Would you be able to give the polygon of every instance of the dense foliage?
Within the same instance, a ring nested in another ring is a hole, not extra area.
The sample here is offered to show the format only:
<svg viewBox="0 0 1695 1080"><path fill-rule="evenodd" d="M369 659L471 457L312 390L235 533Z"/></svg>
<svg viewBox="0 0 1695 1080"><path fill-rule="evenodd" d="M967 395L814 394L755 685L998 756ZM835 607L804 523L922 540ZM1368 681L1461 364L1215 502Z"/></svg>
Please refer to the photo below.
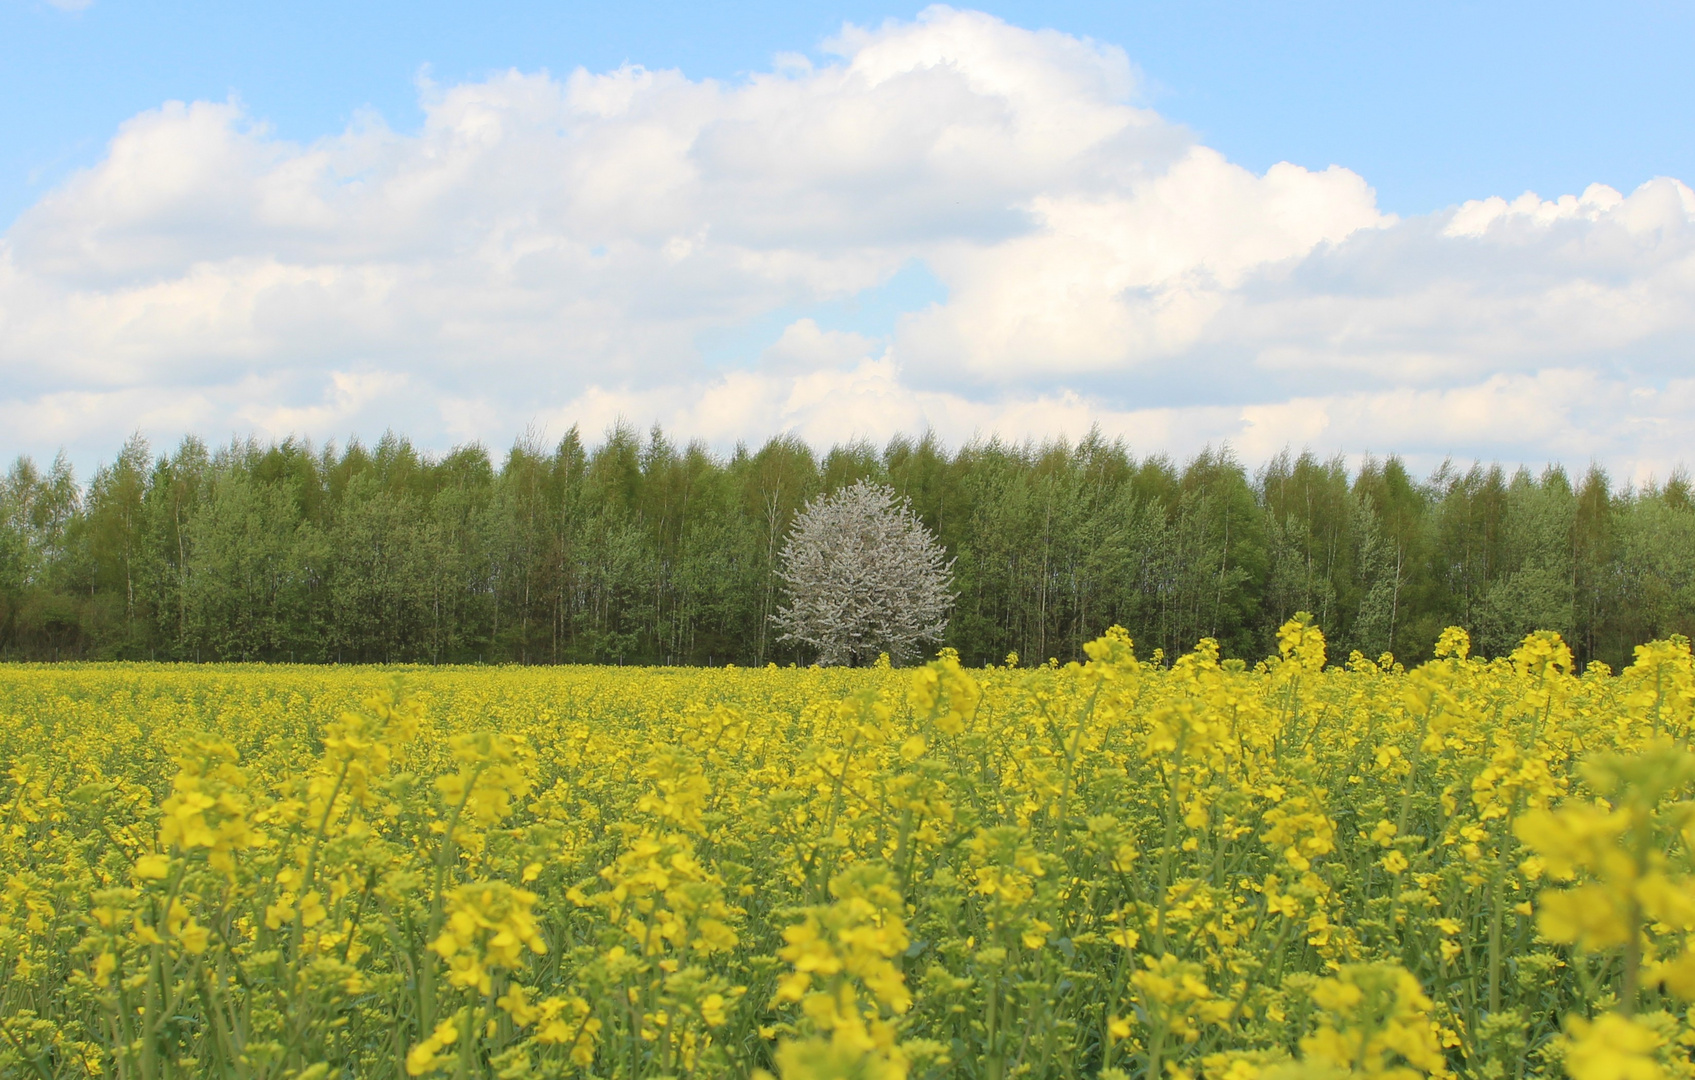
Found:
<svg viewBox="0 0 1695 1080"><path fill-rule="evenodd" d="M429 460L398 438L337 451L238 443L212 453L194 440L157 459L136 439L83 490L62 463L43 472L22 461L0 483L0 657L470 662L759 663L811 658L778 643L769 617L783 601L776 560L794 516L808 499L865 478L890 484L939 537L954 562L957 601L946 640L968 662L1079 657L1081 646L1113 623L1172 655L1211 635L1227 655L1254 659L1271 648L1275 629L1296 610L1310 610L1336 647L1420 660L1444 625L1466 627L1482 654L1503 655L1533 628L1559 630L1583 662L1627 663L1634 644L1695 630L1695 510L1680 477L1659 489L1615 493L1604 475L1444 469L1418 482L1393 458L1348 473L1340 463L1281 457L1251 476L1226 454L1206 453L1181 466L1097 440L1035 448L981 442L948 453L931 441L841 446L820 458L792 438L721 458L619 429L591 452L571 433L552 451L521 443L496 467L478 446Z"/></svg>
<svg viewBox="0 0 1695 1080"><path fill-rule="evenodd" d="M773 621L783 632L777 642L795 642L814 650L821 665L868 663L885 653L901 664L920 658L943 639L953 598L950 561L932 533L916 517L907 501L897 499L888 487L863 481L808 502L785 539L778 574L790 602L779 608Z"/></svg>
<svg viewBox="0 0 1695 1080"><path fill-rule="evenodd" d="M0 808L0 1075L44 1077L745 1077L772 1069L788 1080L846 1077L1372 1078L1560 1076L1660 1080L1694 1075L1695 906L1692 725L1695 677L1687 640L1650 644L1616 677L1597 664L1578 677L1558 636L1534 633L1507 660L1474 660L1461 630L1444 633L1432 661L1411 672L1359 656L1327 668L1322 635L1300 618L1281 628L1277 655L1250 670L1206 641L1168 666L1139 662L1121 629L1089 644L1086 665L964 670L951 655L918 669L417 669L400 690L370 668L48 666L0 668Z"/></svg>

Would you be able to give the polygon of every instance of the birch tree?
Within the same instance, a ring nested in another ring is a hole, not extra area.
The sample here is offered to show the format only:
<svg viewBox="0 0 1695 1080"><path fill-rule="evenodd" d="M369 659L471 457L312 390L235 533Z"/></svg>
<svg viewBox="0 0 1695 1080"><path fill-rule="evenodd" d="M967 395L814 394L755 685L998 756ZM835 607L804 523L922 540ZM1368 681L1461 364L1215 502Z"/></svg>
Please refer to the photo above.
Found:
<svg viewBox="0 0 1695 1080"><path fill-rule="evenodd" d="M855 664L886 652L897 662L918 658L924 645L941 642L952 602L952 560L904 499L898 501L891 488L863 481L810 502L797 518L786 541L778 574L791 600L772 617L784 640L816 649L823 665Z"/></svg>

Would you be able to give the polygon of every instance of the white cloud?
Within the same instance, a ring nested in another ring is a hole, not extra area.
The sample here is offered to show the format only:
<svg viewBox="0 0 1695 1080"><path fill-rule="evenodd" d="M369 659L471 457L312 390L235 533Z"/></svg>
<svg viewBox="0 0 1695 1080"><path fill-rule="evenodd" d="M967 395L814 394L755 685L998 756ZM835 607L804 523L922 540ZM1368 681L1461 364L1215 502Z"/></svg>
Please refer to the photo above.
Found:
<svg viewBox="0 0 1695 1080"><path fill-rule="evenodd" d="M1199 344L1233 292L1259 267L1309 254L1319 245L1339 241L1361 229L1386 227L1392 220L1376 212L1372 192L1358 176L1335 167L1318 174L1284 163L1258 177L1203 147L1194 147L1157 176L1087 195L1037 195L1030 204L1037 225L1026 234L991 245L951 245L931 259L953 290L949 304L916 317L903 326L902 353L946 367L960 364L989 379L1041 379L1071 372L1125 369L1177 357Z"/></svg>
<svg viewBox="0 0 1695 1080"><path fill-rule="evenodd" d="M1078 435L1096 423L1142 450L1184 453L1227 439L1254 458L1282 447L1608 463L1622 475L1662 475L1682 459L1695 421L1695 193L1676 179L1654 179L1627 195L1599 185L1573 197L1487 197L1418 218L1382 214L1367 180L1342 167L1244 170L1134 100L1137 74L1122 49L1049 31L1029 32L978 13L931 8L914 21L846 29L816 58L780 55L768 71L731 84L636 68L555 77L511 72L478 83L423 87L424 125L400 134L371 117L307 145L278 139L235 102L167 103L122 125L103 159L22 214L0 242L0 452L107 457L134 426L166 441L185 431L333 437L400 429L435 447L476 437L497 445L530 426L599 428L621 417L726 445L791 429L819 442L932 427L945 437ZM928 269L945 298L911 301L903 314L854 312L915 261Z"/></svg>
<svg viewBox="0 0 1695 1080"><path fill-rule="evenodd" d="M762 368L783 371L807 371L825 367L840 367L858 361L874 349L875 343L871 338L854 332L825 330L812 318L802 318L787 326L777 341L764 350L760 357Z"/></svg>

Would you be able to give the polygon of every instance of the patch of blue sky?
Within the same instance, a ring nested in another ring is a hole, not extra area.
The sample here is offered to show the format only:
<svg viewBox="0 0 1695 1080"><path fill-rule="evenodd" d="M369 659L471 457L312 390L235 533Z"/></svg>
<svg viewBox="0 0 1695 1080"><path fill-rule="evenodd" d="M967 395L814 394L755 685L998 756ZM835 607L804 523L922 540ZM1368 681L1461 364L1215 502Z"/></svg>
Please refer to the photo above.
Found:
<svg viewBox="0 0 1695 1080"><path fill-rule="evenodd" d="M1411 215L1490 195L1577 193L1596 180L1627 191L1654 175L1695 176L1695 133L1687 103L1695 97L1695 65L1688 62L1695 7L1686 0L1614 0L1602 10L1588 0L1306 0L1278 5L1256 0L984 0L970 4L1022 26L1051 28L1122 47L1145 76L1144 100L1233 160L1259 172L1282 159L1313 168L1342 164L1376 184L1384 209ZM735 79L770 69L776 53L811 54L847 22L866 26L917 15L921 0L745 0L712 6L668 0L610 4L571 0L497 0L475 5L439 0L292 0L232 4L220 0L0 0L0 230L77 168L95 163L122 121L168 100L239 100L281 138L304 142L337 133L370 109L400 132L421 124L420 74L446 86L512 68L563 75L580 66L599 72L628 63L681 70L691 78Z"/></svg>
<svg viewBox="0 0 1695 1080"><path fill-rule="evenodd" d="M804 305L784 305L737 326L713 329L697 335L696 346L704 363L714 371L753 367L789 326L803 319L812 319L821 330L854 333L875 343L886 343L892 336L901 317L947 301L948 292L944 283L921 260L910 260L885 281L844 299Z"/></svg>

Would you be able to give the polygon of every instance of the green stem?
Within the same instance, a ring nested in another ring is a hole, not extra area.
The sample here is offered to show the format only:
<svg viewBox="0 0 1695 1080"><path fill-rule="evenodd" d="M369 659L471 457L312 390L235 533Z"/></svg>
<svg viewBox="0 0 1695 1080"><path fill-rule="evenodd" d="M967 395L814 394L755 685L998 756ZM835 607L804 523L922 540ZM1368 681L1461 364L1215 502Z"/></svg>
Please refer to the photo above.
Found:
<svg viewBox="0 0 1695 1080"><path fill-rule="evenodd" d="M1155 935L1157 948L1161 954L1165 953L1167 944L1166 927L1167 894L1169 890L1172 860L1174 856L1178 819L1182 761L1186 732L1177 739L1168 786L1165 829L1162 845L1156 901Z"/></svg>
<svg viewBox="0 0 1695 1080"><path fill-rule="evenodd" d="M448 864L456 852L455 834L458 822L479 778L486 765L478 765L466 784L461 798L449 818L442 844L437 853L432 885L430 922L426 928L425 952L440 929L444 912L443 892ZM436 966L426 954L419 964L420 1035L426 1034L434 1029L436 1006L435 984Z"/></svg>

